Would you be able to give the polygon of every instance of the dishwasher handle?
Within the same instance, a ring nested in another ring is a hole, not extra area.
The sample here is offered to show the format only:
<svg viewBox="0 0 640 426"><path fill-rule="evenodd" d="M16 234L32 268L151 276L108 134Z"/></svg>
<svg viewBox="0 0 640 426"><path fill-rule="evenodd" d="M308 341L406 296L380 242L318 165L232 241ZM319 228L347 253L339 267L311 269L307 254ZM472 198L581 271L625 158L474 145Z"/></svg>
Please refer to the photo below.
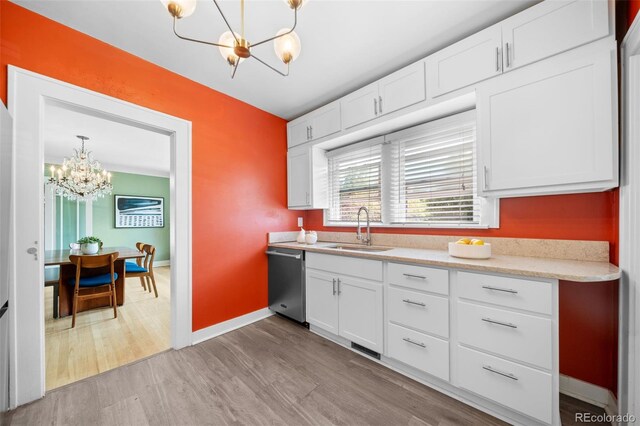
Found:
<svg viewBox="0 0 640 426"><path fill-rule="evenodd" d="M286 257L297 259L299 260L301 257L301 255L300 254L296 255L284 253L282 253L274 251L266 251L265 253L268 255L270 255Z"/></svg>

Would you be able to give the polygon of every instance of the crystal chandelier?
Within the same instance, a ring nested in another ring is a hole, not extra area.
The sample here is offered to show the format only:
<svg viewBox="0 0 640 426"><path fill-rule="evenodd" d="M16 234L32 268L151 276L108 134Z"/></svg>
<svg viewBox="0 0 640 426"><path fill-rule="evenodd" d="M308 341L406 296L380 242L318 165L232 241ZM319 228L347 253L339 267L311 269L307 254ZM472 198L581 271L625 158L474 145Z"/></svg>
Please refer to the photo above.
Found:
<svg viewBox="0 0 640 426"><path fill-rule="evenodd" d="M250 43L245 37L244 12L244 0L240 0L240 33L234 32L216 0L212 0L225 23L228 30L221 35L217 43L183 36L178 33L176 26L177 20L190 16L196 8L196 0L160 0L173 18L173 31L178 38L189 41L218 47L221 55L232 68L231 79L235 76L239 64L245 60L251 57L282 76L289 76L289 65L299 56L301 49L300 39L294 31L297 24L298 11L307 0L284 0L288 7L294 10L294 22L292 28L283 28L277 32L275 36L263 40L255 43ZM287 67L286 72L282 72L256 56L253 51L254 47L273 41L274 49L277 56Z"/></svg>
<svg viewBox="0 0 640 426"><path fill-rule="evenodd" d="M52 165L50 168L51 175L46 183L55 191L56 195L64 196L70 200L87 201L92 201L104 196L112 193L111 173L104 170L98 161L93 160L91 152L85 150L85 143L89 138L85 136L77 136L81 141L81 150L74 149L74 155L69 159L65 158L62 167L58 168Z"/></svg>

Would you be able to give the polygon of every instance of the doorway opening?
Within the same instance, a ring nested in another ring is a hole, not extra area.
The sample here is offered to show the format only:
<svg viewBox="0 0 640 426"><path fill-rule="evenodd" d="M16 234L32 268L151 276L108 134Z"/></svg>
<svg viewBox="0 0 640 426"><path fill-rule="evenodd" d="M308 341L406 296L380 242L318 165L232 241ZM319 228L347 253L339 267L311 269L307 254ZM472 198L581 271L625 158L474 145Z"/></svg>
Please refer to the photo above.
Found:
<svg viewBox="0 0 640 426"><path fill-rule="evenodd" d="M165 134L115 121L55 102L47 102L44 107L44 171L45 179L44 226L45 274L44 283L46 386L47 391L156 354L171 347L170 213L167 204L170 199L170 137ZM118 284L116 319L109 296L78 303L75 325L72 325L75 278L68 278L75 270L75 266L68 263L68 254L83 255L76 245L83 237L98 237L104 245L100 253L118 252L121 257L140 252L143 257L127 258L123 283ZM93 200L71 199L61 191L59 171L83 144L90 159L106 172L97 179L109 180L113 189Z"/></svg>

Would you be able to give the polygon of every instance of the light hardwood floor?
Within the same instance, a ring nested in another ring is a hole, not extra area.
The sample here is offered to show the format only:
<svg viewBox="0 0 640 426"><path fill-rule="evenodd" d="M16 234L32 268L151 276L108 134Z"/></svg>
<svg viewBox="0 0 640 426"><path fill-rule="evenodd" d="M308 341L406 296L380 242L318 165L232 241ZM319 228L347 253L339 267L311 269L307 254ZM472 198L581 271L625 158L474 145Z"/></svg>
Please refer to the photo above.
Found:
<svg viewBox="0 0 640 426"><path fill-rule="evenodd" d="M45 333L46 389L50 390L115 368L166 350L170 348L170 267L154 268L159 297L155 298L153 293L145 292L141 286L139 278L130 278L126 280L126 298L123 306L118 307L118 319L113 319L113 311L110 307L78 313L76 327L71 329L71 316L59 319L53 319L52 304L53 291L51 287L45 289Z"/></svg>
<svg viewBox="0 0 640 426"><path fill-rule="evenodd" d="M9 412L4 419L7 425L63 424L94 425L222 425L226 424L331 425L498 425L502 422L386 368L366 358L311 333L307 330L280 317L270 318L188 348L164 353L49 392L43 399ZM563 422L571 424L574 410L585 410L581 403L575 404L562 397Z"/></svg>

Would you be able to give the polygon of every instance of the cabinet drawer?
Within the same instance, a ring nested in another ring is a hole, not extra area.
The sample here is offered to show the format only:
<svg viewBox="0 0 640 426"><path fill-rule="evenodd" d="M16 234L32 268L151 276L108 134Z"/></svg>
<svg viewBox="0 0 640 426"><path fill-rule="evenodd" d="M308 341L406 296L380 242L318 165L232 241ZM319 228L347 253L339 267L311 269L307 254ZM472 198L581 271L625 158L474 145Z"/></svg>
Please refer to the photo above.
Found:
<svg viewBox="0 0 640 426"><path fill-rule="evenodd" d="M548 282L535 281L517 278L504 277L464 272L458 272L459 293L460 297L503 306L551 315L552 311L552 284Z"/></svg>
<svg viewBox="0 0 640 426"><path fill-rule="evenodd" d="M551 374L540 371L463 347L458 347L458 370L459 386L483 397L494 401L507 407L544 422L550 424L552 420L552 407L553 403Z"/></svg>
<svg viewBox="0 0 640 426"><path fill-rule="evenodd" d="M447 381L449 380L449 343L445 341L411 330L392 324L388 324L388 352L390 357L418 369Z"/></svg>
<svg viewBox="0 0 640 426"><path fill-rule="evenodd" d="M351 276L378 281L382 281L382 262L374 260L357 258L345 256L329 255L318 253L306 253L306 267L328 272L332 272L338 274Z"/></svg>
<svg viewBox="0 0 640 426"><path fill-rule="evenodd" d="M390 321L425 332L434 334L445 338L449 338L449 299L394 287L388 287L388 313Z"/></svg>
<svg viewBox="0 0 640 426"><path fill-rule="evenodd" d="M458 302L458 336L461 343L535 365L550 370L552 366L552 324L551 320L504 310L491 308L464 302Z"/></svg>
<svg viewBox="0 0 640 426"><path fill-rule="evenodd" d="M394 263L389 263L388 268L389 284L411 288L422 291L426 291L445 295L449 295L449 281L448 283L449 274L448 270L418 266Z"/></svg>

